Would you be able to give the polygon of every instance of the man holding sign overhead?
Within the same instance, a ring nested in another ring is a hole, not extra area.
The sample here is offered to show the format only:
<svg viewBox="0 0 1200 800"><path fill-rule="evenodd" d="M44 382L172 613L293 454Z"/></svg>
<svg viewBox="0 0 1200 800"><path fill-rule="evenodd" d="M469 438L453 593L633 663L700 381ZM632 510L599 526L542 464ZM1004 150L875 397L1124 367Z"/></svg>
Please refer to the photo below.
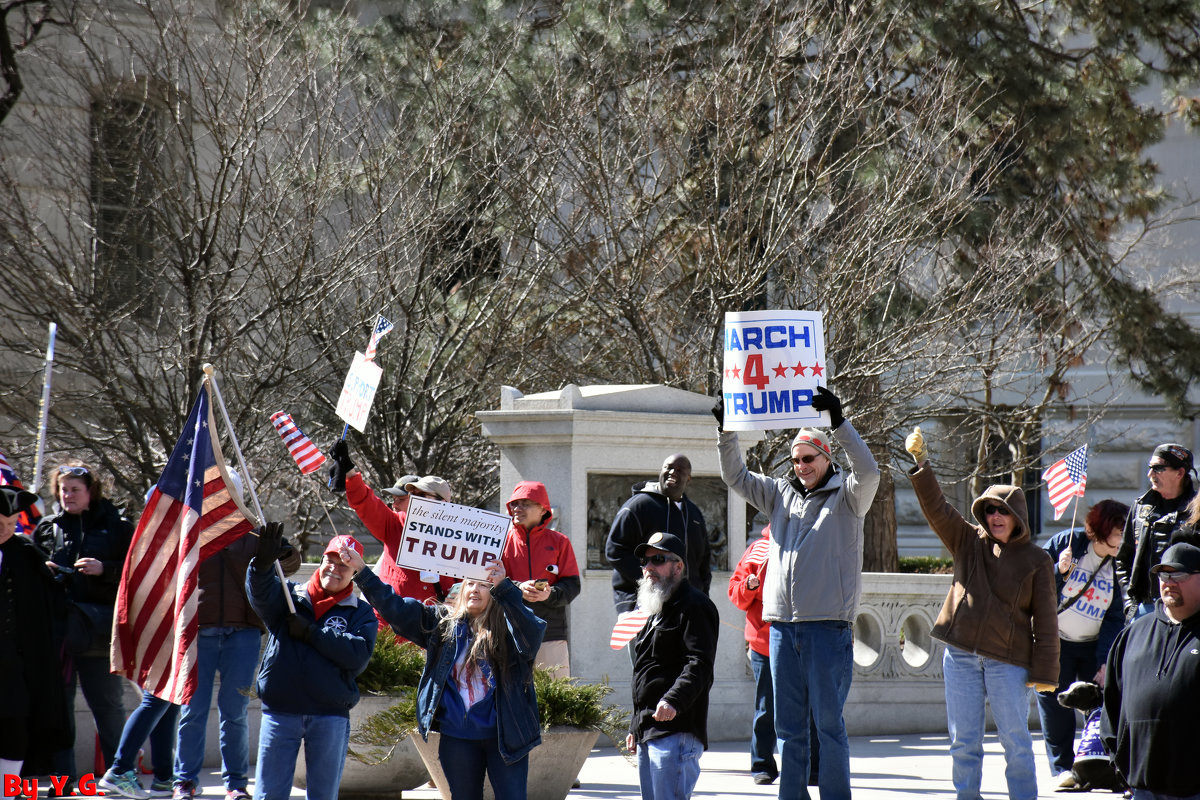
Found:
<svg viewBox="0 0 1200 800"><path fill-rule="evenodd" d="M718 425L722 478L729 487L769 517L772 532L762 597L763 620L770 623L770 664L775 693L775 719L780 748L780 798L808 798L810 716L817 730L820 744L819 790L821 799L850 798L849 749L842 713L854 669L852 627L860 597L864 519L881 480L877 463L859 434L843 415L840 399L822 385L794 381L762 382L760 367L793 362L823 378L824 360L820 316L806 312L753 312L727 315L724 397L713 409ZM833 435L813 427L801 428L791 443L791 474L775 478L749 471L743 462L737 434L724 428L732 416L740 429L780 428L785 419L823 420L826 413ZM779 420L743 420L739 402L747 414L766 409L765 414L777 413ZM830 442L839 443L845 454L845 467L834 460ZM758 385L742 391L747 368ZM797 371L787 378L804 377Z"/></svg>

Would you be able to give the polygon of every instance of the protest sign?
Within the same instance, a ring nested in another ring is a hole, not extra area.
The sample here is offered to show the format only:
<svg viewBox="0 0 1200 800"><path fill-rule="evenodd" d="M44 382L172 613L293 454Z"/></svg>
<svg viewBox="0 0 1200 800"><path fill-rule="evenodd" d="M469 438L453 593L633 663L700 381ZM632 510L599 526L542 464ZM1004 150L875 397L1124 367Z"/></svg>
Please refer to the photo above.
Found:
<svg viewBox="0 0 1200 800"><path fill-rule="evenodd" d="M360 352L356 352L355 358L347 375L336 409L336 414L348 424L363 432L367 418L382 375L382 369Z"/></svg>
<svg viewBox="0 0 1200 800"><path fill-rule="evenodd" d="M828 412L816 412L811 405L816 386L826 384L827 378L822 319L820 312L785 310L771 311L727 312L725 316L723 376L724 428L731 431L765 430L798 427L829 425Z"/></svg>
<svg viewBox="0 0 1200 800"><path fill-rule="evenodd" d="M485 579L487 564L500 560L504 541L511 521L508 516L480 509L413 496L409 504L402 542L397 555L397 564L404 567L464 579Z"/></svg>

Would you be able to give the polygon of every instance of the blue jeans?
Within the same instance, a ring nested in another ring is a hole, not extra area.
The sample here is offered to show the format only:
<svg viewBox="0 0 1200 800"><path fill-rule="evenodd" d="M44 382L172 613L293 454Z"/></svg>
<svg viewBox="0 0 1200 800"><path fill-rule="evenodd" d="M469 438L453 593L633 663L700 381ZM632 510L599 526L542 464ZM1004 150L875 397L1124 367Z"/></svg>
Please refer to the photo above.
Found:
<svg viewBox="0 0 1200 800"><path fill-rule="evenodd" d="M523 800L527 797L528 755L511 764L506 764L501 756L496 737L480 740L464 739L441 734L439 746L439 760L443 767L449 790L454 800L482 800L485 774L491 783L496 798Z"/></svg>
<svg viewBox="0 0 1200 800"><path fill-rule="evenodd" d="M770 629L771 671L775 693L774 716L781 763L779 798L809 800L808 779L810 771L810 722L815 725L819 742L819 771L818 784L821 800L840 800L851 797L848 739L842 711L851 685L853 669L853 636L849 624L841 620L790 623L773 622Z"/></svg>
<svg viewBox="0 0 1200 800"><path fill-rule="evenodd" d="M109 673L109 656L106 652L102 655L86 655L74 657L74 667L64 687L69 718L74 727L76 686L80 686L94 719L106 768L112 764L122 735L125 721L123 698L125 678ZM77 778L74 746L57 752L54 756L54 767L57 774ZM89 774L93 771L90 764L82 771Z"/></svg>
<svg viewBox="0 0 1200 800"><path fill-rule="evenodd" d="M174 752L179 711L179 706L157 697L143 690L141 703L134 710L126 721L111 769L116 773L124 773L137 768L137 757L143 743L149 738L154 769L154 776L156 781L170 781L173 774Z"/></svg>
<svg viewBox="0 0 1200 800"><path fill-rule="evenodd" d="M1056 696L1067 689L1075 681L1092 681L1098 668L1096 653L1096 642L1074 642L1060 639L1060 665L1058 686L1055 692L1035 695L1050 771L1053 776L1072 770L1074 755L1077 711L1060 705Z"/></svg>
<svg viewBox="0 0 1200 800"><path fill-rule="evenodd" d="M348 750L350 725L348 716L304 715L277 713L264 709L262 715L255 781L254 800L289 800L300 747L303 741L306 764L307 800L337 800L338 789Z"/></svg>
<svg viewBox="0 0 1200 800"><path fill-rule="evenodd" d="M690 797L700 774L700 758L703 752L703 745L695 735L682 732L649 740L637 746L637 761L642 800L685 800Z"/></svg>
<svg viewBox="0 0 1200 800"><path fill-rule="evenodd" d="M1031 735L1028 727L1029 693L1027 669L972 654L947 645L943 660L945 691L952 760L952 780L959 800L978 800L980 796L985 718L985 701L990 705L1006 760L1005 774L1010 800L1035 800L1038 795Z"/></svg>
<svg viewBox="0 0 1200 800"><path fill-rule="evenodd" d="M775 778L778 774L778 769L774 755L776 743L774 719L774 696L770 671L769 657L750 649L748 653L754 679L755 693L755 708L753 716L750 744L752 774L765 773Z"/></svg>
<svg viewBox="0 0 1200 800"><path fill-rule="evenodd" d="M200 629L197 641L197 687L190 704L183 706L179 724L177 754L174 768L176 780L197 785L206 750L206 732L215 675L220 673L221 683L217 701L220 723L220 750L222 762L222 777L226 790L246 789L249 777L249 732L247 714L250 699L247 693L252 687L261 644L261 633L255 628L205 627Z"/></svg>

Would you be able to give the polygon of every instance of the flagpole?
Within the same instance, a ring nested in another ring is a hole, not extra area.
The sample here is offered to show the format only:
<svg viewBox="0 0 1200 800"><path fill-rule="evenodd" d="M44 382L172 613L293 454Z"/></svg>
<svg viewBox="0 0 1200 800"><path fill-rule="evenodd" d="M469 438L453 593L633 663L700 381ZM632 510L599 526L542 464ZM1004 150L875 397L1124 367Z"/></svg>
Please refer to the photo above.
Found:
<svg viewBox="0 0 1200 800"><path fill-rule="evenodd" d="M246 463L222 397L215 375L215 367L210 363L205 363L202 368L208 381L212 388L232 442L244 480L244 484L248 489L261 525L265 524L266 520L255 489L254 484ZM280 563L277 558L274 563L276 573L283 588L283 592L290 614L296 614L295 607L290 594L287 590L287 582Z"/></svg>
<svg viewBox="0 0 1200 800"><path fill-rule="evenodd" d="M43 389L41 399L39 428L33 482L30 490L37 495L40 486L43 470L43 463L48 424L48 415L56 333L56 323L52 322L49 325L49 337L45 360Z"/></svg>

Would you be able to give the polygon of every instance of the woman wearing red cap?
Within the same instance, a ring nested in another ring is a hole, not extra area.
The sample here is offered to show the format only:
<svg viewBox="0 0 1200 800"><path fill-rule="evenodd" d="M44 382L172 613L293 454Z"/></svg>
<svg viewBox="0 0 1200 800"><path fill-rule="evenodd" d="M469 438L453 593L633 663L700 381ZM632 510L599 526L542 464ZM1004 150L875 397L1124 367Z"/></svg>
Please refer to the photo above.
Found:
<svg viewBox="0 0 1200 800"><path fill-rule="evenodd" d="M581 588L578 567L571 543L567 536L549 527L552 515L548 493L543 483L534 481L522 481L516 485L506 507L513 521L503 548L502 559L507 575L520 587L523 601L535 614L546 622L545 636L536 658L537 666L550 669L555 677L570 677L568 639L567 606L579 595Z"/></svg>

